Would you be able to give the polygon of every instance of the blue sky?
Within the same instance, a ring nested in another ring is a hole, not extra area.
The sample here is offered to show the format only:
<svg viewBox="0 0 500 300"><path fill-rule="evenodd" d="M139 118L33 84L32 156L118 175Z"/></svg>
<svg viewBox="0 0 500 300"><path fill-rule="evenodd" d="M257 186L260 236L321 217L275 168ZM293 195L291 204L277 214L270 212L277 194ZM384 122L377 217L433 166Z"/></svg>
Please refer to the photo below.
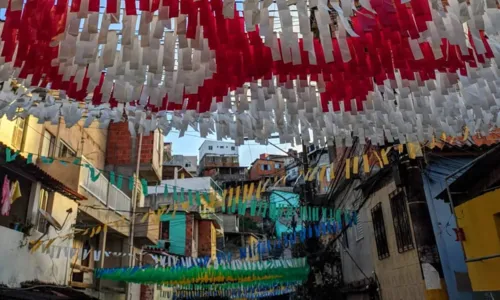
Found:
<svg viewBox="0 0 500 300"><path fill-rule="evenodd" d="M186 132L185 136L178 138L179 132L175 131L170 133L164 138L165 142L172 142L172 154L191 155L198 155L198 149L205 139L199 137L199 133L193 130ZM245 144L239 147L240 163L241 166L249 166L261 153L278 154L284 154L283 152L271 145L264 146L255 143L255 141L245 141ZM276 139L277 140L270 140L277 146L286 151L291 148L291 144L278 144L280 140ZM215 135L209 135L208 140L216 140ZM232 140L224 140L230 142ZM299 147L295 147L297 150Z"/></svg>

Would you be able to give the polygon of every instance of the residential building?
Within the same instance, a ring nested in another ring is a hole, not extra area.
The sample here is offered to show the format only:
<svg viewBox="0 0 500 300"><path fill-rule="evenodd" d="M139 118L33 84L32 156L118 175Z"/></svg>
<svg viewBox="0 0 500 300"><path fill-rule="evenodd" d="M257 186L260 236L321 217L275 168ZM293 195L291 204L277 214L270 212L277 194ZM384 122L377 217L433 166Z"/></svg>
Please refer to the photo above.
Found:
<svg viewBox="0 0 500 300"><path fill-rule="evenodd" d="M63 255L50 259L49 255L40 251L30 253L29 241L33 241L43 237L43 239L52 239L60 235L72 233L72 227L76 222L78 207L78 201L84 201L85 197L55 178L39 167L37 163L28 162L26 152L39 153L43 137L34 131L40 128L32 129L28 126L33 126L37 123L35 119L18 120L11 122L3 118L0 125L0 180L3 192L6 186L10 189L16 181L19 186L21 195L15 199L9 209L5 209L0 218L0 234L2 238L0 249L0 283L14 287L18 287L24 282L36 280L66 285L69 278L69 259ZM47 226L47 221L40 212L40 208L48 212L62 227ZM10 150L12 154L19 150L24 152L18 156L11 162L6 163L6 153ZM65 241L59 240L54 242L54 246L67 247L72 246L72 238ZM16 137L15 128L19 123L24 123L19 135L21 142L17 144L19 137ZM12 184L4 182L9 180Z"/></svg>
<svg viewBox="0 0 500 300"><path fill-rule="evenodd" d="M438 196L446 185L451 183L466 170L467 166L473 159L487 150L472 146L474 147L463 147L460 149L456 147L446 147L439 151L428 152L426 159L427 165L422 174L423 181L426 193L426 198L430 212L442 265L449 299L467 300L472 299L483 299L487 298L485 293L472 289L469 271L467 265L462 245L456 240L460 238L457 234L457 217L453 212L453 208L449 201L444 201ZM452 174L458 170L458 173Z"/></svg>
<svg viewBox="0 0 500 300"><path fill-rule="evenodd" d="M285 165L289 160L289 156L280 156L265 154L260 154L259 158L254 161L250 167L248 174L250 180L256 180L267 179L272 178L272 179L284 177L285 173Z"/></svg>
<svg viewBox="0 0 500 300"><path fill-rule="evenodd" d="M354 210L358 211L356 223L349 227L337 241L337 248L341 256L343 285L341 291L347 299L367 299L380 297L384 299L448 299L441 263L427 203L417 200L425 197L424 187L421 178L419 165L414 165L418 160L409 160L407 155L392 151L388 158L390 165L381 168L378 160L372 152L381 150L374 147L359 144L355 142L352 148L330 150L330 156L334 161L336 177L330 182L328 193L319 195L316 200L320 203L331 203L342 212ZM368 173L364 173L363 159L359 159L358 171L354 174L353 157L361 157L368 154ZM345 214L342 213L339 221L343 228L347 226Z"/></svg>
<svg viewBox="0 0 500 300"><path fill-rule="evenodd" d="M205 140L202 144L199 149L199 156L200 162L206 155L213 156L239 156L238 147L233 142L215 141L209 140Z"/></svg>
<svg viewBox="0 0 500 300"><path fill-rule="evenodd" d="M196 178L191 178L168 180L163 180L160 185L161 189L156 186L149 186L149 194L146 198L146 204L155 209L159 209L163 207L169 207L168 212L160 216L161 225L160 238L157 246L164 249L169 253L181 256L189 256L194 257L209 256L215 258L216 254L216 239L223 236L223 221L215 214L215 210L208 205L208 201L221 201L220 192L220 188L208 177L198 177ZM190 194L193 198L197 192L201 193L203 197L201 201L202 206L199 206L194 198L189 199ZM175 203L187 203L183 208L176 209L174 214L172 206ZM210 199L206 199L205 193L208 193Z"/></svg>
<svg viewBox="0 0 500 300"><path fill-rule="evenodd" d="M105 155L106 159L106 170L127 176L131 176L135 173L138 160L139 158L139 177L151 183L156 183L162 180L162 172L164 148L163 136L158 129L148 135L134 137L130 135L127 122L120 123L110 123L109 128L107 142L107 147ZM140 140L142 140L140 148L142 152L138 153Z"/></svg>
<svg viewBox="0 0 500 300"><path fill-rule="evenodd" d="M498 188L500 164L500 148L497 146L480 157L470 162L445 178L444 190L436 198L445 200L453 211L456 224L455 228L446 227L442 230L454 230L453 235L463 248L463 256L468 272L468 278L461 280L464 276L456 273L458 282L473 291L474 297L478 293L485 294L492 300L500 296L500 284L497 279L500 274L500 206L498 200L500 196L500 192Z"/></svg>
<svg viewBox="0 0 500 300"><path fill-rule="evenodd" d="M251 261L256 261L267 258L267 253L262 253L262 249L260 254L258 248L259 243L263 243L267 241L264 237L259 237L257 234L245 232L240 232L238 233L226 233L225 236L224 251L225 255L230 255L232 259L237 259Z"/></svg>
<svg viewBox="0 0 500 300"><path fill-rule="evenodd" d="M234 143L211 141L205 140L199 149L199 157L198 174L201 176L209 176L222 187L225 187L227 183L237 184L247 180L247 167L239 167L238 148Z"/></svg>
<svg viewBox="0 0 500 300"><path fill-rule="evenodd" d="M32 173L19 180L22 187L22 197L14 202L12 212L17 216L15 221L5 219L4 224L11 224L15 227L32 225L33 229L29 240L35 240L46 233L42 240L50 239L70 233L77 229L88 233L75 235L65 239L54 239L50 248L41 247L45 250L29 254L26 246L13 252L0 250L1 257L6 260L3 266L13 265L13 269L4 267L0 273L0 281L10 285L19 285L22 281L34 280L70 286L82 289L87 293L103 299L125 299L125 285L119 282L93 281L93 269L99 267L123 267L128 265L128 257L104 255L105 251L109 253L127 253L130 222L130 213L131 194L124 183L123 191L110 182L110 173L102 170L114 171L116 175L125 175L124 182L128 180L123 169L117 170L108 163L116 163L119 156L123 163L131 164L130 160L125 162L124 152L131 154L130 150L123 146L120 155L109 155L108 146L112 143L115 150L121 142L127 143L132 139L118 132L100 128L96 126L83 127L83 121L67 129L62 117L57 125L47 123L41 124L32 116L24 120L20 119L13 121L2 119L0 125L0 141L21 152L15 161L25 172ZM156 243L157 237L152 238L136 232L135 251L139 252L142 245ZM62 227L57 229L42 217L42 210L55 219ZM27 240L18 232L9 232L13 245L21 245L16 239ZM16 179L13 173L16 169L13 163L9 170L8 178ZM148 159L145 151L153 147L146 146L143 150L144 165ZM62 247L74 248L68 255L61 251ZM27 157L34 163L23 165L23 157ZM137 200L144 201L139 187ZM151 178L151 174L143 173L139 175ZM95 255L82 255L90 252L96 250ZM8 253L15 253L15 257L9 257ZM124 127L118 124L118 128L127 128L128 123ZM147 167L143 165L143 171L147 171ZM8 275L12 271L16 275Z"/></svg>
<svg viewBox="0 0 500 300"><path fill-rule="evenodd" d="M195 177L197 176L198 168L198 163L197 156L196 156L195 156L173 155L171 160L168 161L163 164L165 166L176 166L184 168L186 171L190 173L191 177Z"/></svg>

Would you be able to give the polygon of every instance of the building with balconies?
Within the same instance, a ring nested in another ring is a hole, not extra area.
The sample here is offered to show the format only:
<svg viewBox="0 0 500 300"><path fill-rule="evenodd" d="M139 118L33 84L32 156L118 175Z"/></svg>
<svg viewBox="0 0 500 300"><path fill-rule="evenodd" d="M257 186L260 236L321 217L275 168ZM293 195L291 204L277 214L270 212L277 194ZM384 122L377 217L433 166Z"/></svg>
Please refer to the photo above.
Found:
<svg viewBox="0 0 500 300"><path fill-rule="evenodd" d="M128 188L128 175L133 173L126 172L124 155L108 155L108 145L112 145L111 150L131 154L133 150L116 147L116 134L120 134L122 142L130 146L130 136L125 137L118 129L123 127L119 123L111 129L102 129L92 125L85 129L81 122L68 129L62 118L58 124L39 124L37 119L31 117L10 121L5 118L0 120L0 141L6 145L1 159L6 157L5 150L10 147L12 153L20 151L15 160L5 166L8 178L20 182L22 197L13 203L10 217L0 216L0 227L4 224L6 232L2 234L9 242L0 248L1 266L0 283L18 285L24 281L36 280L79 288L101 299L125 298L125 285L115 282L95 281L92 274L95 268L124 267L128 265L128 257L117 257L102 255L97 260L93 254L83 257L81 253L127 253L129 248L131 194ZM140 176L152 180L161 172L161 154L152 147L161 139L159 133L143 138L142 166ZM44 240L53 238L52 247L72 247L80 255L50 257L48 248L30 255L28 247L18 248L20 244L37 239L45 234ZM135 253L139 253L142 245L153 245L157 243L159 229L152 226L148 220L140 226L150 226L147 233L136 227ZM110 170L124 177L121 189L110 181ZM52 228L43 216L42 211L51 216L63 228ZM143 204L144 198L139 185L137 201ZM56 237L67 235L78 230L82 231L64 239ZM29 231L30 237L23 236L22 230ZM139 213L149 208L139 208ZM150 156L146 155L147 150L151 152ZM107 165L108 161L115 164Z"/></svg>

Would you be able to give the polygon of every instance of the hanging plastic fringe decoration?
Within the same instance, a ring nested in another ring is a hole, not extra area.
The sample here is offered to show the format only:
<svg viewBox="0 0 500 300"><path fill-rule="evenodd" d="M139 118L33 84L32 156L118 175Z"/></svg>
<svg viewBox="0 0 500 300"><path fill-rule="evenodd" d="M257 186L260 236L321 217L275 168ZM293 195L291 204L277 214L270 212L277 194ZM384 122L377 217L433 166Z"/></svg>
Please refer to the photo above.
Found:
<svg viewBox="0 0 500 300"><path fill-rule="evenodd" d="M209 268L196 267L188 268L165 268L143 267L108 269L99 269L95 270L95 274L96 278L125 282L188 286L194 284L246 283L253 284L257 284L260 282L271 282L275 284L302 281L306 279L309 272L309 268L305 258L290 260L289 264L283 265L279 260L258 262L244 262L238 261L239 264L216 266Z"/></svg>

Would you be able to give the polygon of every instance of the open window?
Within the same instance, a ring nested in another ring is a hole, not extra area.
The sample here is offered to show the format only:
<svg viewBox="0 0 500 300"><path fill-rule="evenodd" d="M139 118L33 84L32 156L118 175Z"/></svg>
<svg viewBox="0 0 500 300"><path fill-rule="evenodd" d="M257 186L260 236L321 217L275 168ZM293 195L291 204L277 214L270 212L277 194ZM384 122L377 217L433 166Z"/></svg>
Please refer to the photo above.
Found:
<svg viewBox="0 0 500 300"><path fill-rule="evenodd" d="M72 157L76 157L76 151L73 150L70 146L65 143L61 141L60 144L59 148L58 157L68 157L68 158Z"/></svg>
<svg viewBox="0 0 500 300"><path fill-rule="evenodd" d="M49 191L41 187L38 201L39 205L39 209L43 210L49 214L51 214L52 210L53 200L53 192L49 192ZM47 219L43 217L40 211L38 211L37 222L37 226L36 228L38 232L43 233L44 233L48 223Z"/></svg>

